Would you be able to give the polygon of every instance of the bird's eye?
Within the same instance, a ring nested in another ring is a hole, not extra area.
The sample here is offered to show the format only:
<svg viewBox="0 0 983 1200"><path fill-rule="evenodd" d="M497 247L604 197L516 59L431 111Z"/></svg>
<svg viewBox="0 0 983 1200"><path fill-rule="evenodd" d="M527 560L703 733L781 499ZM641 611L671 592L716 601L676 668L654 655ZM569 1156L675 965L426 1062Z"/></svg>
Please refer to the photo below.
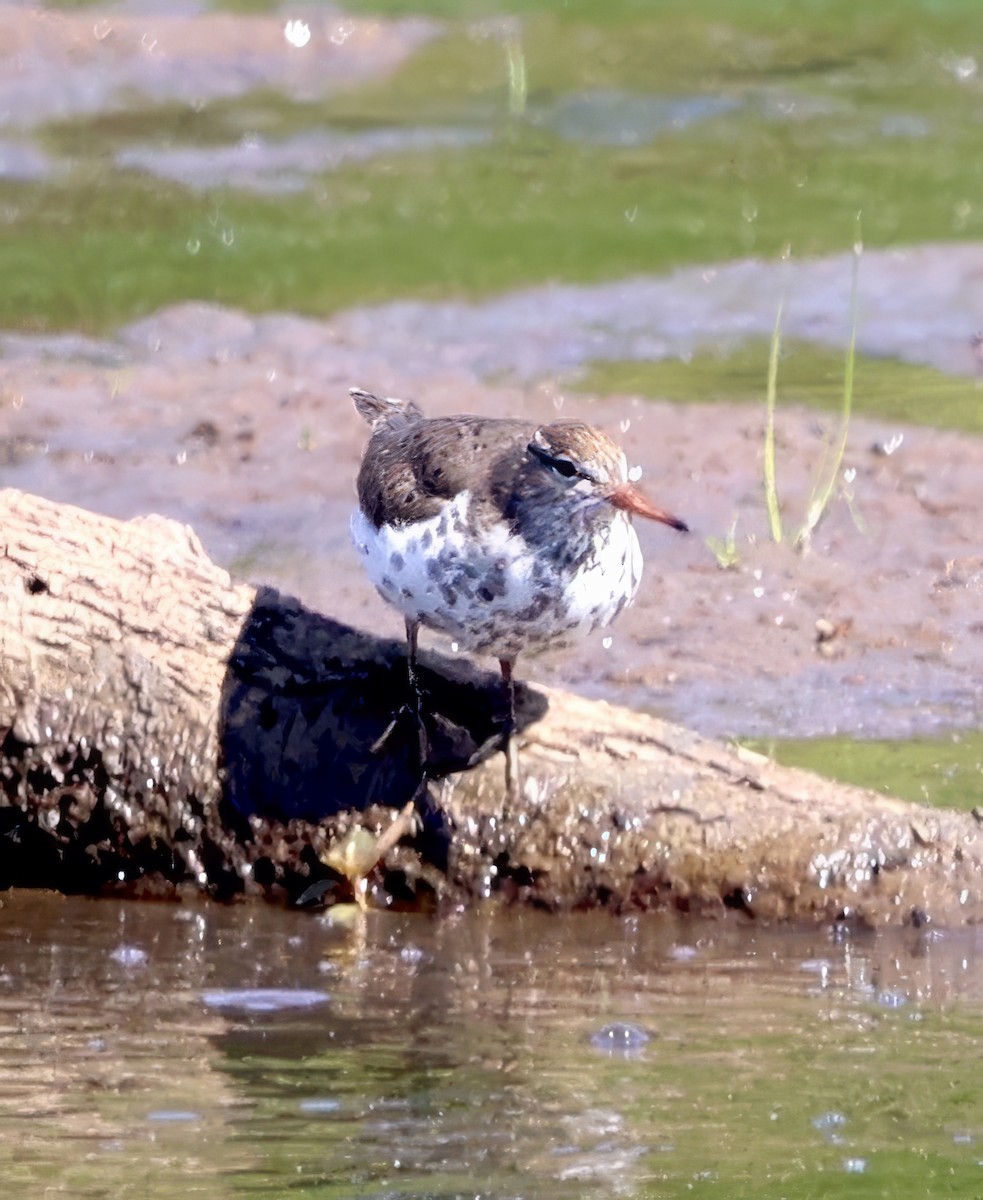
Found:
<svg viewBox="0 0 983 1200"><path fill-rule="evenodd" d="M570 460L564 457L552 455L534 441L529 444L528 449L539 461L562 477L569 479L583 475L582 471Z"/></svg>
<svg viewBox="0 0 983 1200"><path fill-rule="evenodd" d="M565 478L572 478L578 474L577 468L571 461L561 458L551 458L547 460L549 467Z"/></svg>

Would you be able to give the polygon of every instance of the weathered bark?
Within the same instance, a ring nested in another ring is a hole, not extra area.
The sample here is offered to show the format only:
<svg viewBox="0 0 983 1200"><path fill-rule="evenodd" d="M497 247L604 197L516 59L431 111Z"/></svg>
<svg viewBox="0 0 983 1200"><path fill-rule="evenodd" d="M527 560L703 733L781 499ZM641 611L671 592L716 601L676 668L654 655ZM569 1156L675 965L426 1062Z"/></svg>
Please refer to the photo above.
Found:
<svg viewBox="0 0 983 1200"><path fill-rule="evenodd" d="M421 817L416 832L386 850L371 883L397 899L436 893L457 901L494 894L550 906L670 907L702 912L732 908L767 917L959 924L980 919L983 836L973 815L915 806L788 769L642 714L552 691L519 688L524 801L506 805L499 743L501 698L496 678L456 663L424 657L431 789L422 788L414 720L407 712L401 646L342 626L273 591L235 583L208 559L191 530L156 516L122 523L7 489L0 501L0 882L91 889L191 880L221 896L258 890L294 896L320 880L344 894L349 884L325 863L354 824L384 831L410 801Z"/></svg>

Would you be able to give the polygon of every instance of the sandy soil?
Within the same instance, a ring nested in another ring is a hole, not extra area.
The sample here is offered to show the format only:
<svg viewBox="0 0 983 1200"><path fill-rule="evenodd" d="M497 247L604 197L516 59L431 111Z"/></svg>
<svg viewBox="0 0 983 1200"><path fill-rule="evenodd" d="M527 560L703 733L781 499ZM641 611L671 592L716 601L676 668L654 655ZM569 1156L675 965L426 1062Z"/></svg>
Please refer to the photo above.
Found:
<svg viewBox="0 0 983 1200"><path fill-rule="evenodd" d="M407 369L407 388L433 414L460 411L525 414L548 420L559 411L593 420L621 439L652 497L691 522L687 538L657 525L639 529L647 564L640 597L605 638L597 636L576 650L519 663L523 675L636 704L713 734L786 736L840 732L902 737L979 721L983 675L983 557L977 525L983 494L983 440L956 434L854 421L845 463L851 502L837 498L807 555L770 543L760 478L763 409L715 407L681 409L622 396L595 401L564 395L551 385L493 387L480 382L471 362L449 363L445 352L432 359L426 384L421 353ZM349 318L324 323L283 315L259 317L188 304L164 311L102 343L77 338L5 339L0 367L0 482L122 517L153 510L193 523L213 555L250 580L269 582L338 617L381 632L398 633L401 624L361 576L347 537L355 474L366 431L346 396L350 384L393 389L393 365L348 331ZM825 434L823 417L782 411L779 430L779 479L789 529L800 523ZM736 518L739 564L721 570L704 539L724 536ZM828 622L834 636L819 642L816 621ZM385 322L376 326L376 345L386 344Z"/></svg>

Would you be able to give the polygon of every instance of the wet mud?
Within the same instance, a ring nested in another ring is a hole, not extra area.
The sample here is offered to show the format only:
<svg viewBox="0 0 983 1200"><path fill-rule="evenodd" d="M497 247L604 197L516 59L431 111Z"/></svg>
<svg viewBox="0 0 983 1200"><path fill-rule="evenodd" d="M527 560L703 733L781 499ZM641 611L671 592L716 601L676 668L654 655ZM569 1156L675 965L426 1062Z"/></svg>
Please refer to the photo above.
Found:
<svg viewBox="0 0 983 1200"><path fill-rule="evenodd" d="M828 734L904 737L975 724L981 707L983 557L977 524L983 493L983 441L972 436L861 419L852 421L838 491L806 555L770 540L761 479L764 406L682 408L625 396L594 399L565 392L555 381L590 341L595 304L619 291L614 286L538 289L540 322L509 334L506 320L529 310L530 292L471 306L457 305L452 337L449 305L403 305L343 314L326 323L279 313L259 316L191 303L167 309L100 342L74 335L3 338L0 365L0 482L122 518L153 510L193 524L211 555L250 582L271 584L342 621L398 637L400 619L379 600L359 571L347 528L365 430L346 393L352 384L415 397L429 413L519 414L546 421L560 413L596 422L621 440L653 500L685 517L693 531L685 538L659 526L639 528L647 566L637 602L608 633L569 651L519 662L520 675L639 706L712 735L783 737ZM788 535L800 527L835 416L781 409L778 418L778 480ZM950 276L949 320L972 326L965 299L976 273L972 248L960 247L963 277ZM504 385L488 382L513 359L540 354L530 377ZM897 289L898 255L873 256L864 265L870 288L880 264ZM706 538L724 539L733 527L735 565L722 570ZM895 352L918 317L920 297L895 321ZM962 336L943 364L956 374L969 368ZM910 281L928 279L929 248L909 260ZM671 288L650 318L653 329L670 322ZM567 349L543 349L565 313ZM814 286L829 264L803 264L802 286ZM394 313L416 313L412 346ZM955 260L943 246L933 273L938 279ZM613 324L626 301L609 304ZM738 269L755 291L752 267ZM759 284L774 267L759 263Z"/></svg>

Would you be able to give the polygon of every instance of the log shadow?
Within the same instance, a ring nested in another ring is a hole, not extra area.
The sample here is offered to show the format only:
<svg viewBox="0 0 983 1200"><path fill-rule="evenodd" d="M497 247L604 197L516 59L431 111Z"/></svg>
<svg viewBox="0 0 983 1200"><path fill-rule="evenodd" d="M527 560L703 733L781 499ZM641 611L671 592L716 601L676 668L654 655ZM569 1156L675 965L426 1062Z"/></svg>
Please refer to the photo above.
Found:
<svg viewBox="0 0 983 1200"><path fill-rule="evenodd" d="M363 813L375 807L399 810L414 801L419 821L413 845L423 861L445 870L452 831L426 785L481 762L503 747L507 703L498 673L480 670L469 662L423 652L418 663L429 752L425 775L421 770L417 724L407 677L404 642L380 638L317 613L270 588L260 589L231 654L223 687L219 733L223 784L222 821L240 839L272 843L265 861L256 865L255 882L268 885L275 878L295 899L298 883L282 866L296 851L282 851L285 836L294 841L298 826L314 826L349 813ZM520 731L543 716L549 703L544 695L519 682L516 692L516 723ZM304 875L323 873L308 850Z"/></svg>

